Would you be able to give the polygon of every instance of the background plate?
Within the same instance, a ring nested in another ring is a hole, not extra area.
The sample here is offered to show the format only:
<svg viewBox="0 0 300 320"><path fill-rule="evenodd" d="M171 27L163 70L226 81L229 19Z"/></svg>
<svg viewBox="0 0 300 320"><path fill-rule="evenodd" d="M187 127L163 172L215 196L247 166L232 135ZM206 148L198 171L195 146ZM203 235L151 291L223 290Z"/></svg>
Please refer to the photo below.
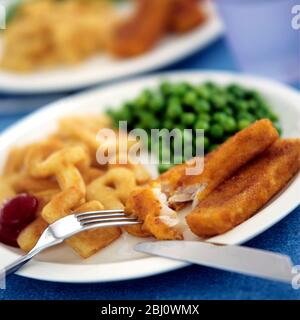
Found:
<svg viewBox="0 0 300 320"><path fill-rule="evenodd" d="M162 40L156 47L145 54L131 59L117 60L106 54L100 54L81 63L72 67L62 67L25 74L17 74L0 70L0 90L5 92L18 93L34 93L59 92L77 89L116 79L157 69L171 64L190 55L199 49L204 48L219 36L222 32L222 24L216 13L212 4L208 4L207 7L210 17L206 23L200 26L191 32L183 35L169 36ZM1 53L1 43L0 45L0 55Z"/></svg>

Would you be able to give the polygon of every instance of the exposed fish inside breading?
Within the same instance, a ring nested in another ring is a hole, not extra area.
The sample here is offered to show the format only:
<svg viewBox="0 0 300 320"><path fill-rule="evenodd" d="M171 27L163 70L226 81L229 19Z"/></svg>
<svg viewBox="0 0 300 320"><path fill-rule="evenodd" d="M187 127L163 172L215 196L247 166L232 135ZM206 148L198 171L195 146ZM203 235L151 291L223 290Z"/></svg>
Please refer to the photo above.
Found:
<svg viewBox="0 0 300 320"><path fill-rule="evenodd" d="M130 195L125 208L126 212L130 215L136 217L143 223L141 229L156 237L157 239L164 240L181 239L183 238L176 212L170 208L169 208L166 195L162 192L158 186L148 186L135 191Z"/></svg>
<svg viewBox="0 0 300 320"><path fill-rule="evenodd" d="M287 183L300 169L300 139L287 139L285 140L277 140L271 147L258 157L244 166L232 177L220 185L202 201L198 203L195 209L190 213L186 217L188 225L195 234L201 237L209 237L225 233L246 220L252 216L268 202L272 197L284 187Z"/></svg>

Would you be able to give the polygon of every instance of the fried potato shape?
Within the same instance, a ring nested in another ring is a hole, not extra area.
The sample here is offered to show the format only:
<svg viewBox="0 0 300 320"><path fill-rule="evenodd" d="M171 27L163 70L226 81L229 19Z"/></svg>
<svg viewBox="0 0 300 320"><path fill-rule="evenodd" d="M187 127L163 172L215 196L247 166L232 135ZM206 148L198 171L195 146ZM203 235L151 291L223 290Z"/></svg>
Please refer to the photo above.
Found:
<svg viewBox="0 0 300 320"><path fill-rule="evenodd" d="M128 153L124 153L118 152L111 160L109 164L108 165L108 170L115 168L121 167L126 168L134 172L136 181L138 185L143 185L150 181L151 177L149 173L145 168L144 166L139 163L134 163L136 162L132 161Z"/></svg>
<svg viewBox="0 0 300 320"><path fill-rule="evenodd" d="M300 139L277 140L270 148L257 158L240 169L236 174L213 191L207 198L200 202L197 206L186 218L187 222L193 233L201 237L209 237L227 232L252 216L262 207L279 191L284 187L287 183L300 169Z"/></svg>
<svg viewBox="0 0 300 320"><path fill-rule="evenodd" d="M31 223L24 229L22 231L19 235L17 240L18 244L23 251L28 252L34 247L44 231L48 226L48 223L40 217L39 217Z"/></svg>
<svg viewBox="0 0 300 320"><path fill-rule="evenodd" d="M202 173L192 175L182 174L182 167L178 168L179 173L177 179L172 179L170 185L165 180L164 183L170 190L175 190L169 199L169 203L184 202L194 200L194 204L203 199L217 187L221 183L235 173L238 169L249 161L257 156L264 151L273 143L278 139L278 132L273 126L271 120L263 119L254 123L236 134L221 145L215 150L207 155L204 160L204 168Z"/></svg>
<svg viewBox="0 0 300 320"><path fill-rule="evenodd" d="M121 229L117 227L112 227L110 228L102 228L85 231L78 234L66 240L66 243L74 250L83 258L87 258L91 256L111 243L120 237L121 233ZM93 211L102 210L104 209L103 205L98 201L91 201L84 204L78 208L73 211L77 213Z"/></svg>
<svg viewBox="0 0 300 320"><path fill-rule="evenodd" d="M87 198L89 201L94 200L98 200L104 205L104 209L122 209L128 198L130 194L137 186L134 173L129 169L120 167L111 169L106 173L102 176L93 181L92 183L87 186Z"/></svg>
<svg viewBox="0 0 300 320"><path fill-rule="evenodd" d="M137 235L141 234L143 236L150 234L161 240L183 239L183 235L178 227L179 221L178 221L176 212L170 209L167 205L167 198L159 189L152 186L147 186L132 192L126 203L125 211L129 215L137 218L143 223L140 229L134 229L132 233ZM143 233L144 230L146 234ZM126 229L130 231L130 229Z"/></svg>
<svg viewBox="0 0 300 320"><path fill-rule="evenodd" d="M103 228L91 230L86 231L78 234L66 240L66 243L74 250L83 258L87 258L94 254L111 243L118 238L121 234L121 229L114 227L112 228ZM18 243L21 249L28 252L34 247L44 231L48 227L48 223L44 221L41 217L39 217L25 228L20 234L18 238ZM104 209L101 203L97 201L92 201L84 204L78 208L73 211L77 213L100 210Z"/></svg>
<svg viewBox="0 0 300 320"><path fill-rule="evenodd" d="M54 177L59 185L61 192L54 196L48 204L43 209L41 215L45 221L46 221L50 224L59 219L71 213L71 210L85 202L85 198L86 190L84 181L78 168L87 168L90 163L90 159L85 149L79 146L73 147L65 147L57 150L56 147L52 148L52 145L46 142L38 145L29 152L26 159L26 166L30 175L37 178L45 178Z"/></svg>
<svg viewBox="0 0 300 320"><path fill-rule="evenodd" d="M20 173L18 174L14 174L9 176L8 180L11 185L16 192L19 193L25 192L29 193L33 193L46 191L50 189L54 189L58 188L58 184L56 180L55 179L47 178L35 178L30 176L26 173Z"/></svg>

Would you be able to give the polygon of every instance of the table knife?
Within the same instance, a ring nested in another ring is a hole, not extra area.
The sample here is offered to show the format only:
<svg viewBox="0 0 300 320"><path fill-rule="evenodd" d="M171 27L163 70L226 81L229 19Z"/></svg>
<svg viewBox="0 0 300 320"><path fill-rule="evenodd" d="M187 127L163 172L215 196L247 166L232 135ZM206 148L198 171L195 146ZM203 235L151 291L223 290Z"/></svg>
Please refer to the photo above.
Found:
<svg viewBox="0 0 300 320"><path fill-rule="evenodd" d="M214 244L200 241L155 241L139 243L135 246L135 250L145 253L162 257L183 261L200 265L243 274L282 282L291 283L293 276L292 270L293 266L290 258L285 255L263 250L251 248L243 246Z"/></svg>

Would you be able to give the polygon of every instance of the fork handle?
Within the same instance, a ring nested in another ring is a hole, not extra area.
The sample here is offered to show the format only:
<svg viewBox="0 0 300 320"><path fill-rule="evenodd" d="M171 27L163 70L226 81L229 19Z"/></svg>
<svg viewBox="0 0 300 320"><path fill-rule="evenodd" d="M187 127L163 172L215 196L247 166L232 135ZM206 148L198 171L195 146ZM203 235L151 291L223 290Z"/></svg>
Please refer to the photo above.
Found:
<svg viewBox="0 0 300 320"><path fill-rule="evenodd" d="M5 274L5 276L7 276L11 274L16 272L18 270L28 262L37 254L41 251L37 250L32 250L32 251L25 255L21 257L9 265L4 268Z"/></svg>

